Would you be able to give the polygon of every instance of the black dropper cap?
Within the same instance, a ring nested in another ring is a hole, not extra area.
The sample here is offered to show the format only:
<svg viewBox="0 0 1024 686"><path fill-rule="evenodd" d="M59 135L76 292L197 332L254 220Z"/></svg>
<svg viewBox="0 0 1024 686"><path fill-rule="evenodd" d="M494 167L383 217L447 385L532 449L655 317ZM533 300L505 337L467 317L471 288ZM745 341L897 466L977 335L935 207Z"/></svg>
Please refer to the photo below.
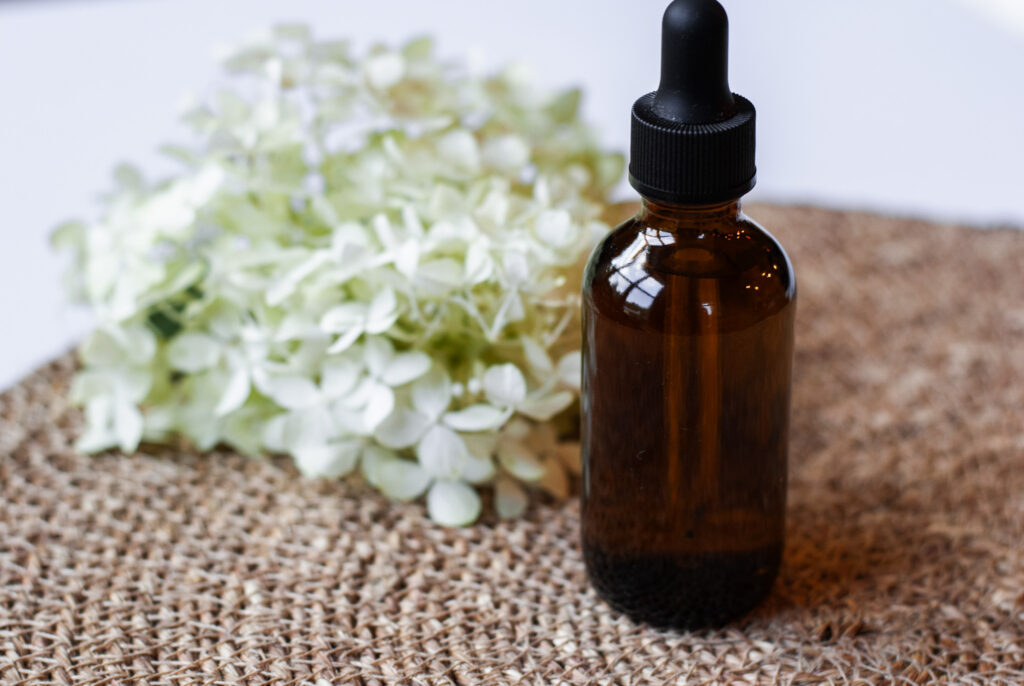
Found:
<svg viewBox="0 0 1024 686"><path fill-rule="evenodd" d="M629 170L630 182L641 195L666 202L682 204L707 204L738 198L755 186L755 109L750 101L730 91L728 80L728 16L717 0L674 0L666 10L663 20L661 78L658 90L637 100L632 109L631 156Z"/></svg>

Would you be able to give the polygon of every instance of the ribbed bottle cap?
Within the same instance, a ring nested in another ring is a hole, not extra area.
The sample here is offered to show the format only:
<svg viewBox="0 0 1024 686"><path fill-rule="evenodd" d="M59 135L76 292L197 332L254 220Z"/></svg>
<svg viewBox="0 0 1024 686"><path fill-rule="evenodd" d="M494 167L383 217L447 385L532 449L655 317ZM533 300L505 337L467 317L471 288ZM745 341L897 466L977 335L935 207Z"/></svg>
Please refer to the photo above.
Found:
<svg viewBox="0 0 1024 686"><path fill-rule="evenodd" d="M633 106L629 178L635 189L646 197L679 204L706 204L738 198L754 187L756 178L755 153L755 109L750 101L730 91L728 80L728 19L724 8L715 0L674 0L666 10L663 21L661 80L658 90L641 97Z"/></svg>

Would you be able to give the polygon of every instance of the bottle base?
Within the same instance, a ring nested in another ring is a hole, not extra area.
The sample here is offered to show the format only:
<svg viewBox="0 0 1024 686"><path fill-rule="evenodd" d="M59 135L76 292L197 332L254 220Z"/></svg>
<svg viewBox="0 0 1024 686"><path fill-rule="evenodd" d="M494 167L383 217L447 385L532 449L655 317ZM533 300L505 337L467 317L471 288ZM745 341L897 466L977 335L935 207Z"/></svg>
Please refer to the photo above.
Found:
<svg viewBox="0 0 1024 686"><path fill-rule="evenodd" d="M781 557L781 549L777 547L749 551L704 553L677 555L605 553L592 546L584 545L584 556L591 584L608 604L637 622L658 628L689 629L718 627L741 617L754 608L768 594L777 575Z"/></svg>

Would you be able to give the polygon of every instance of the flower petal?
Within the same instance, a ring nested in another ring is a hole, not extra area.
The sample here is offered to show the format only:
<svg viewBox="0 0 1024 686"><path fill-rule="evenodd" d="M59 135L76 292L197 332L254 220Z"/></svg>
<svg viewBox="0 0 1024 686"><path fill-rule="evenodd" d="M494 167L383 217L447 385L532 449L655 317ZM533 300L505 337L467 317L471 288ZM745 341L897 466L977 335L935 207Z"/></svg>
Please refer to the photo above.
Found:
<svg viewBox="0 0 1024 686"><path fill-rule="evenodd" d="M281 407L288 409L301 409L314 405L321 399L321 395L316 384L307 377L294 375L287 376L271 376L262 383L260 390L267 396Z"/></svg>
<svg viewBox="0 0 1024 686"><path fill-rule="evenodd" d="M329 354L335 354L343 352L350 348L361 335L363 331L361 327L356 326L341 334L328 348L326 352Z"/></svg>
<svg viewBox="0 0 1024 686"><path fill-rule="evenodd" d="M401 54L394 52L386 52L369 57L362 67L368 84L373 88L379 90L385 90L398 83L403 78L406 68L405 60Z"/></svg>
<svg viewBox="0 0 1024 686"><path fill-rule="evenodd" d="M263 428L262 441L263 446L269 451L273 453L283 453L287 451L287 447L285 441L285 432L289 415L285 412L272 417L266 421Z"/></svg>
<svg viewBox="0 0 1024 686"><path fill-rule="evenodd" d="M362 365L355 360L340 358L335 358L324 361L321 368L321 375L320 388L324 395L330 398L338 398L352 390L356 383L362 370Z"/></svg>
<svg viewBox="0 0 1024 686"><path fill-rule="evenodd" d="M293 312L286 315L274 332L273 337L274 342L283 342L295 340L322 339L327 337L326 333L322 331L317 323L311 315Z"/></svg>
<svg viewBox="0 0 1024 686"><path fill-rule="evenodd" d="M114 405L112 397L104 395L88 398L84 405L85 430L77 440L75 446L78 451L85 453L94 453L114 447L118 441L116 434L112 427L112 420L114 412Z"/></svg>
<svg viewBox="0 0 1024 686"><path fill-rule="evenodd" d="M400 458L392 452L375 446L365 448L362 463L363 473L369 483L378 488L388 497L401 501L411 500L421 495L431 483L432 477L416 462Z"/></svg>
<svg viewBox="0 0 1024 686"><path fill-rule="evenodd" d="M389 448L400 449L414 445L424 434L431 422L427 417L405 407L398 406L392 412L376 429L375 436L379 443Z"/></svg>
<svg viewBox="0 0 1024 686"><path fill-rule="evenodd" d="M470 454L478 458L490 458L494 453L500 437L498 433L491 432L483 433L471 433L463 436L465 443Z"/></svg>
<svg viewBox="0 0 1024 686"><path fill-rule="evenodd" d="M101 396L113 395L114 382L106 372L85 368L73 377L68 394L69 400L76 405L86 405L92 400Z"/></svg>
<svg viewBox="0 0 1024 686"><path fill-rule="evenodd" d="M465 261L465 278L468 284L475 285L487 281L494 272L495 263L485 242L481 241L474 241L467 250Z"/></svg>
<svg viewBox="0 0 1024 686"><path fill-rule="evenodd" d="M499 462L504 469L521 480L526 481L538 481L544 474L544 467L534 454L520 442L510 439L506 439L499 445L497 450Z"/></svg>
<svg viewBox="0 0 1024 686"><path fill-rule="evenodd" d="M353 388L347 391L336 399L338 404L348 409L359 410L364 409L368 403L372 392L378 384L376 380L368 376L362 376L358 381Z"/></svg>
<svg viewBox="0 0 1024 686"><path fill-rule="evenodd" d="M553 451L557 444L558 432L552 423L535 423L530 426L529 432L521 436L522 442L532 451L538 455L545 455Z"/></svg>
<svg viewBox="0 0 1024 686"><path fill-rule="evenodd" d="M327 444L335 437L336 431L335 423L329 411L325 407L315 406L304 410L295 411L288 414L283 433L283 444L288 452L294 454L305 448L316 448Z"/></svg>
<svg viewBox="0 0 1024 686"><path fill-rule="evenodd" d="M304 446L294 451L294 456L297 466L304 476L311 478L320 477L338 478L347 474L356 466L361 450L362 444L358 439L321 445L310 445Z"/></svg>
<svg viewBox="0 0 1024 686"><path fill-rule="evenodd" d="M463 480L473 484L481 484L490 481L494 475L496 470L494 463L490 456L478 457L470 453L463 464L461 476Z"/></svg>
<svg viewBox="0 0 1024 686"><path fill-rule="evenodd" d="M558 366L558 375L560 380L569 387L578 391L580 387L582 372L582 358L581 351L573 351L563 356L559 361Z"/></svg>
<svg viewBox="0 0 1024 686"><path fill-rule="evenodd" d="M398 354L388 362L381 375L381 380L390 386L400 386L415 380L423 375L430 369L432 361L428 355L422 352L416 351Z"/></svg>
<svg viewBox="0 0 1024 686"><path fill-rule="evenodd" d="M403 275L408 278L413 277L418 267L420 255L420 247L418 243L413 241L406 241L396 248L394 254L394 263L397 270Z"/></svg>
<svg viewBox="0 0 1024 686"><path fill-rule="evenodd" d="M480 151L476 139L472 133L465 129L456 129L446 134L439 139L437 144L439 156L447 162L451 164L459 171L469 173L476 173L480 165Z"/></svg>
<svg viewBox="0 0 1024 686"><path fill-rule="evenodd" d="M201 405L192 404L181 407L178 414L178 425L183 434L189 438L200 451L209 451L222 439L219 429L224 419L209 412L208 408Z"/></svg>
<svg viewBox="0 0 1024 686"><path fill-rule="evenodd" d="M134 364L143 365L151 360L156 350L156 338L150 329L141 325L129 325L121 328L120 333L121 343L127 356Z"/></svg>
<svg viewBox="0 0 1024 686"><path fill-rule="evenodd" d="M486 404L476 404L461 410L444 414L444 423L460 431L471 432L491 430L500 427L510 416L511 412Z"/></svg>
<svg viewBox="0 0 1024 686"><path fill-rule="evenodd" d="M571 442L568 441L559 443L555 451L555 455L565 468L574 474L578 475L582 474L581 445L577 442Z"/></svg>
<svg viewBox="0 0 1024 686"><path fill-rule="evenodd" d="M171 434L175 432L178 412L178 408L173 404L161 405L150 404L146 408L143 417L143 440L154 442L167 442Z"/></svg>
<svg viewBox="0 0 1024 686"><path fill-rule="evenodd" d="M543 465L544 469L544 474L541 478L538 483L542 488L558 498L566 498L569 496L570 488L568 477L564 468L557 458L551 458L544 461Z"/></svg>
<svg viewBox="0 0 1024 686"><path fill-rule="evenodd" d="M572 219L570 213L563 209L552 209L541 212L534 224L534 233L543 244L552 246L556 248L562 248L573 243L577 239L578 228L573 226Z"/></svg>
<svg viewBox="0 0 1024 686"><path fill-rule="evenodd" d="M368 306L362 303L354 302L347 302L335 306L330 309L321 317L320 326L324 331L331 333L344 333L355 327L362 327L366 320L368 312Z"/></svg>
<svg viewBox="0 0 1024 686"><path fill-rule="evenodd" d="M506 407L514 406L521 402L526 396L527 390L525 377L516 365L511 363L491 366L484 375L483 382L484 390L489 401L496 405Z"/></svg>
<svg viewBox="0 0 1024 686"><path fill-rule="evenodd" d="M374 384L370 391L368 401L363 412L363 416L366 427L372 431L384 421L393 410L395 405L395 397L391 388L383 384Z"/></svg>
<svg viewBox="0 0 1024 686"><path fill-rule="evenodd" d="M537 430L536 426L532 423L519 417L514 417L503 427L502 434L512 438L527 441L535 434Z"/></svg>
<svg viewBox="0 0 1024 686"><path fill-rule="evenodd" d="M393 289L385 288L374 297L369 306L366 318L366 331L371 334L378 334L387 331L397 320L399 315L397 298Z"/></svg>
<svg viewBox="0 0 1024 686"><path fill-rule="evenodd" d="M449 406L452 394L451 381L447 373L441 368L436 366L416 381L412 387L412 398L413 406L420 412L432 420L436 420Z"/></svg>
<svg viewBox="0 0 1024 686"><path fill-rule="evenodd" d="M463 436L469 455L463 467L462 477L465 481L475 484L485 483L491 480L496 470L492 457L499 439L499 434L491 432L467 434Z"/></svg>
<svg viewBox="0 0 1024 686"><path fill-rule="evenodd" d="M113 385L115 396L122 401L126 401L135 404L141 404L148 394L153 382L153 376L144 368L127 368L108 372L108 379Z"/></svg>
<svg viewBox="0 0 1024 686"><path fill-rule="evenodd" d="M415 206L411 204L405 204L402 209L402 216L404 228L409 236L414 238L418 238L424 236L424 227Z"/></svg>
<svg viewBox="0 0 1024 686"><path fill-rule="evenodd" d="M526 254L520 250L514 250L505 253L503 263L506 279L510 287L515 287L528 282L530 275L530 269L528 260Z"/></svg>
<svg viewBox="0 0 1024 686"><path fill-rule="evenodd" d="M335 427L340 434L348 436L368 436L372 435L372 431L366 427L363 410L355 410L345 407L342 403L334 402L329 409Z"/></svg>
<svg viewBox="0 0 1024 686"><path fill-rule="evenodd" d="M117 437L119 448L125 453L133 453L137 447L142 437L144 421L141 413L135 405L127 403L117 403L114 408L114 430Z"/></svg>
<svg viewBox="0 0 1024 686"><path fill-rule="evenodd" d="M433 296L446 296L453 290L461 285L463 281L463 268L461 264L452 258L440 258L419 264L416 270L414 282L416 287L424 293Z"/></svg>
<svg viewBox="0 0 1024 686"><path fill-rule="evenodd" d="M276 282L267 289L265 296L267 303L272 306L280 305L292 294L300 283L322 265L326 260L327 254L323 252L316 252L279 277Z"/></svg>
<svg viewBox="0 0 1024 686"><path fill-rule="evenodd" d="M526 509L528 502L528 497L526 493L514 480L507 477L502 477L496 480L494 487L495 501L495 509L499 517L506 519L520 516Z"/></svg>
<svg viewBox="0 0 1024 686"><path fill-rule="evenodd" d="M251 387L250 375L248 369L237 354L229 357L229 376L214 412L219 417L230 413L242 406L250 395Z"/></svg>
<svg viewBox="0 0 1024 686"><path fill-rule="evenodd" d="M495 137L486 142L482 152L483 163L501 172L513 174L519 171L529 160L530 150L527 144L520 136L510 134Z"/></svg>
<svg viewBox="0 0 1024 686"><path fill-rule="evenodd" d="M88 336L79 348L79 354L82 360L86 365L107 367L119 365L123 357L123 349L113 334L102 329L97 329Z"/></svg>
<svg viewBox="0 0 1024 686"><path fill-rule="evenodd" d="M259 429L262 424L262 420L255 408L246 408L227 417L221 424L221 439L233 449L242 454L251 457L256 457L261 454L263 443Z"/></svg>
<svg viewBox="0 0 1024 686"><path fill-rule="evenodd" d="M394 356L394 351L393 346L387 338L382 336L371 336L366 339L364 350L364 361L373 376L377 377L381 377Z"/></svg>
<svg viewBox="0 0 1024 686"><path fill-rule="evenodd" d="M559 391L554 393L531 396L524 400L517 408L519 412L533 419L540 421L547 421L571 405L575 397L569 391Z"/></svg>
<svg viewBox="0 0 1024 686"><path fill-rule="evenodd" d="M443 479L459 479L468 454L464 441L456 432L444 426L436 425L427 431L419 443L417 450L417 455L420 463L431 476Z"/></svg>
<svg viewBox="0 0 1024 686"><path fill-rule="evenodd" d="M447 481L436 481L427 494L428 511L432 520L444 526L463 526L473 523L478 517L481 510L481 501L479 496L473 488L463 483Z"/></svg>
<svg viewBox="0 0 1024 686"><path fill-rule="evenodd" d="M546 349L541 344L531 337L525 336L520 339L531 372L536 376L541 378L545 378L553 371L554 367Z"/></svg>

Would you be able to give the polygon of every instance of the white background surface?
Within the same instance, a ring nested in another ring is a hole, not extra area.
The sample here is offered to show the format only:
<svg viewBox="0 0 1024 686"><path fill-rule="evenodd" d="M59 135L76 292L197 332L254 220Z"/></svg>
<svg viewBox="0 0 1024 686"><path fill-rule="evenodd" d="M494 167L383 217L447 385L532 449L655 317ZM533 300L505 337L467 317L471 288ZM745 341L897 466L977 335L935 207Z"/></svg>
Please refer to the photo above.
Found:
<svg viewBox="0 0 1024 686"><path fill-rule="evenodd" d="M532 66L539 82L553 86L580 85L585 88L585 112L613 147L626 148L631 101L657 86L660 20L665 0L519 0L513 4L488 0L163 0L0 1L0 315L4 324L0 349L0 388L6 387L40 363L69 347L88 326L87 316L64 304L60 283L61 261L50 253L46 240L51 226L69 217L90 216L116 162L128 159L157 174L167 168L153 152L158 144L180 136L174 121L175 105L186 92L200 90L216 75L213 49L277 21L307 20L321 36L397 42L425 32L437 36L442 53L453 56L472 54L490 66L516 60ZM963 221L980 225L1024 223L1024 0L862 0L855 2L807 0L724 0L732 22L732 88L753 100L759 109L759 184L754 199L808 202Z"/></svg>

